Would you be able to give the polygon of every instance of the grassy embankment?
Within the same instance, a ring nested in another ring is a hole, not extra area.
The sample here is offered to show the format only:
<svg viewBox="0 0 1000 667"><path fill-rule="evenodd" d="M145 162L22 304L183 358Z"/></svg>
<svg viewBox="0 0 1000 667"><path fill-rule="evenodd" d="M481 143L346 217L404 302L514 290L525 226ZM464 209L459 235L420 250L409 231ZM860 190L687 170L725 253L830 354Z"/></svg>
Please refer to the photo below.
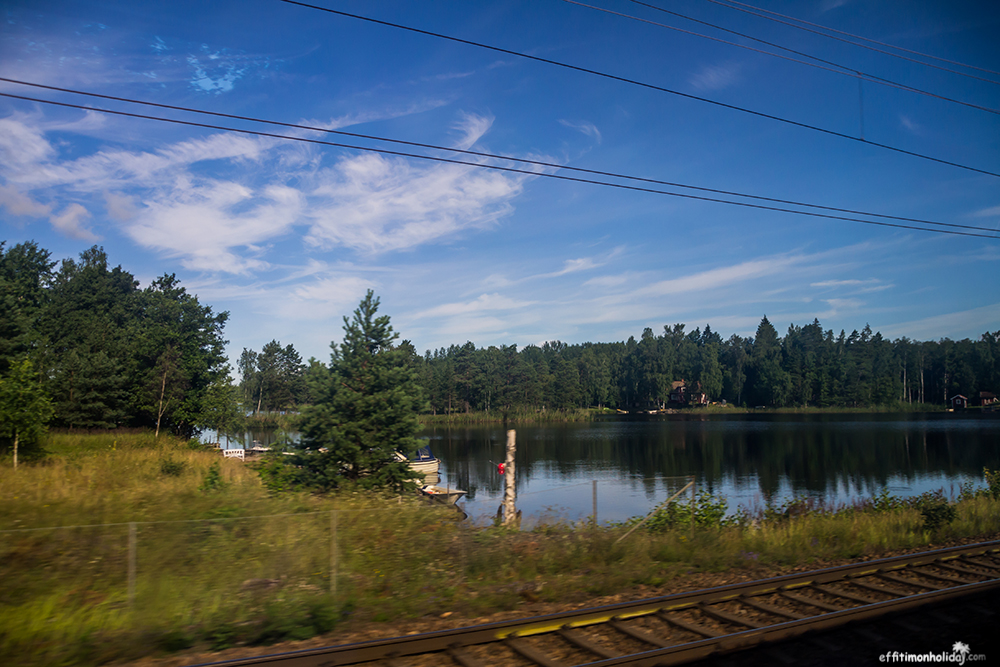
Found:
<svg viewBox="0 0 1000 667"><path fill-rule="evenodd" d="M345 619L384 622L452 611L473 615L513 608L525 598L558 601L581 601L643 584L668 593L672 580L689 572L805 564L923 546L951 538L1000 532L1000 480L994 479L995 494L969 494L928 518L918 508L884 496L864 505L836 511L802 505L770 511L734 526L721 519L717 500L703 495L696 508L694 529L684 505L667 511L617 544L625 526L549 525L524 533L460 523L452 510L425 506L414 499L346 493L325 498L303 494L269 496L246 464L163 437L157 442L148 434L51 435L48 459L12 471L9 460L0 460L0 529L90 525L95 527L0 532L0 579L5 583L0 604L0 655L19 665L94 664L186 649L269 643L328 632ZM135 594L129 597L130 522L134 522ZM336 594L331 594L330 573L336 568Z"/></svg>
<svg viewBox="0 0 1000 667"><path fill-rule="evenodd" d="M574 408L565 410L547 410L519 409L504 413L497 411L476 411L434 415L426 414L419 415L420 422L426 425L457 425L503 423L518 423L525 424L536 423L573 422L590 421L597 415L616 414L615 410L609 409L585 408Z"/></svg>

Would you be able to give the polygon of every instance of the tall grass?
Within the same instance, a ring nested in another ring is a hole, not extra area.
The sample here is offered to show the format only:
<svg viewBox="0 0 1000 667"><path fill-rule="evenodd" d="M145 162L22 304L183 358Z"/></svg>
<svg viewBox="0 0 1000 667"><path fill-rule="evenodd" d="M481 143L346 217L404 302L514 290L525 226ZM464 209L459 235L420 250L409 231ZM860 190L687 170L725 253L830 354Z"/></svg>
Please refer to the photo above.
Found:
<svg viewBox="0 0 1000 667"><path fill-rule="evenodd" d="M576 602L642 585L648 594L669 592L680 576L693 571L747 570L824 562L928 545L952 538L993 535L1000 531L1000 492L964 490L951 518L930 527L920 507L883 496L850 508L771 508L727 522L714 510L720 499L701 496L694 512L671 512L621 540L625 525L548 524L527 533L469 524L450 508L422 504L418 499L346 492L326 497L303 494L268 495L250 465L185 442L146 434L52 434L46 460L14 470L0 459L0 652L11 665L95 664L187 649L218 649L239 644L263 644L328 632L346 619L371 622L392 621L448 611L476 615L515 607L528 600ZM131 596L129 570L135 573Z"/></svg>
<svg viewBox="0 0 1000 667"><path fill-rule="evenodd" d="M609 414L614 414L615 410L597 409L572 408L563 410L538 410L526 408L516 408L505 413L500 411L483 411L461 412L434 415L424 414L418 416L421 423L430 425L451 424L510 423L537 423L590 421L598 415Z"/></svg>

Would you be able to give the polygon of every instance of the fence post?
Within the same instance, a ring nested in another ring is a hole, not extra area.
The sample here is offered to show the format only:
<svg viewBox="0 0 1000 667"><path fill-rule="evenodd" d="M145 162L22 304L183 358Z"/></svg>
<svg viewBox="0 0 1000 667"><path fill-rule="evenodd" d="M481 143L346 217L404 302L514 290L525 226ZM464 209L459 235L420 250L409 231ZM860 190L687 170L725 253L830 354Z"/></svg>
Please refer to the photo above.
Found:
<svg viewBox="0 0 1000 667"><path fill-rule="evenodd" d="M128 549L128 603L130 608L134 606L136 584L137 554L137 524L131 521L129 524Z"/></svg>
<svg viewBox="0 0 1000 667"><path fill-rule="evenodd" d="M337 552L337 510L331 510L330 525L330 530L331 534L330 541L330 594L336 600L337 590L338 569Z"/></svg>
<svg viewBox="0 0 1000 667"><path fill-rule="evenodd" d="M598 525L598 512L597 489L597 481L596 479L592 481L592 488L593 510L592 517L593 515L593 527L596 529Z"/></svg>

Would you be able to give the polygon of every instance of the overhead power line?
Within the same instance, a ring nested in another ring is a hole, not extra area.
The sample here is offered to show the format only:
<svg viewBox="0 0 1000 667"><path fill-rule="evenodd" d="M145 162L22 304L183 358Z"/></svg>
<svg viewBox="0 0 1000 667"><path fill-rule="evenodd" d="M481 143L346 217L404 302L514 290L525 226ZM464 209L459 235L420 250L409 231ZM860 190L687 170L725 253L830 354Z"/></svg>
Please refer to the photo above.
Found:
<svg viewBox="0 0 1000 667"><path fill-rule="evenodd" d="M632 3L703 25L816 61L812 62L790 57L696 32L686 30L666 24L574 0L561 0L564 2L683 33L738 47L743 49L819 69L922 95L991 113L1000 115L1000 110L956 99L904 84L796 50L737 31L692 17L639 0L628 0Z"/></svg>
<svg viewBox="0 0 1000 667"><path fill-rule="evenodd" d="M728 200L694 194L673 192L646 187L543 172L535 170L473 162L437 156L423 155L381 148L361 146L322 140L178 119L160 117L143 114L30 97L0 91L0 96L9 98L62 107L104 113L119 116L242 134L359 151L371 152L387 155L445 163L553 179L563 181L597 185L630 191L670 196L699 201L719 203L760 210L779 212L818 218L936 233L994 239L1000 239L995 233L988 234L923 227L889 222L870 220L810 211L804 211L761 204ZM948 223L933 223L943 225Z"/></svg>
<svg viewBox="0 0 1000 667"><path fill-rule="evenodd" d="M737 111L860 143L962 169L996 177L1000 177L998 173L934 157L813 125L687 93L660 86L546 58L408 26L310 4L296 0L278 0L283 3L311 9L447 40L556 66L686 98Z"/></svg>
<svg viewBox="0 0 1000 667"><path fill-rule="evenodd" d="M312 131L461 154L491 159L522 163L538 166L619 179L680 188L814 209L923 224L991 232L996 231L989 228L943 222L835 207L692 185L601 170L583 168L537 160L383 137L334 129L206 110L109 95L30 82L0 76L0 81L41 89L73 94L89 97L234 120L247 121L288 128Z"/></svg>
<svg viewBox="0 0 1000 667"><path fill-rule="evenodd" d="M967 77L999 85L998 81L940 66L860 43L808 28L803 26L812 26L816 28L876 44L908 53L1000 76L1000 72L951 60L882 42L800 19L732 0L706 0L715 4L756 16L798 29L904 60ZM789 21L780 20L774 16L781 17Z"/></svg>

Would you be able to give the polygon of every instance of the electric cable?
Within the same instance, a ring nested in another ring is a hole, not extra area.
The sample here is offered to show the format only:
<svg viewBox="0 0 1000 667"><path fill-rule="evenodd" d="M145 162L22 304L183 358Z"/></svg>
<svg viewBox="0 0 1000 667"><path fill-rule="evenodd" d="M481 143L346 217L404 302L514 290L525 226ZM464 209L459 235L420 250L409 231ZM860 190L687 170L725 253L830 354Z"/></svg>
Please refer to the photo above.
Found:
<svg viewBox="0 0 1000 667"><path fill-rule="evenodd" d="M828 206L706 187L697 186L600 170L577 167L556 163L436 145L306 125L238 115L109 95L42 84L4 77L0 77L0 81L42 89L108 100L223 118L326 133L429 149L470 155L492 159L524 163L549 168L559 169L601 176L687 189L816 209L924 224L987 231L996 231L988 228L899 216Z"/></svg>
<svg viewBox="0 0 1000 667"><path fill-rule="evenodd" d="M918 60L856 42L775 18L769 14L814 27L905 52L992 74L1000 75L1000 72L951 60L882 42L775 12L732 0L706 0L715 4L756 16L798 29L904 60L952 73L986 82L1000 85L1000 82Z"/></svg>
<svg viewBox="0 0 1000 667"><path fill-rule="evenodd" d="M554 60L413 27L306 3L298 0L277 0L284 3L372 23L447 40L556 66L686 98L771 120L907 155L962 169L996 177L1000 177L998 173L938 158L869 140L840 132L727 103L620 76Z"/></svg>
<svg viewBox="0 0 1000 667"><path fill-rule="evenodd" d="M633 20L703 38L823 70L922 95L999 115L1000 110L952 98L908 85L852 68L743 33L698 19L639 0L628 0L635 4L726 32L816 61L811 62L785 56L775 53L684 29L632 15L607 9L575 0L561 0L564 2Z"/></svg>
<svg viewBox="0 0 1000 667"><path fill-rule="evenodd" d="M998 235L938 229L863 219L735 201L685 193L673 192L651 188L502 166L471 162L442 157L416 154L379 148L359 146L304 137L299 137L185 120L159 117L123 111L36 98L0 92L0 96L49 105L174 124L298 142L394 156L467 166L571 182L597 185L630 191L664 195L699 201L711 202L762 210L794 214L803 216L943 234L995 239L1000 239Z"/></svg>

